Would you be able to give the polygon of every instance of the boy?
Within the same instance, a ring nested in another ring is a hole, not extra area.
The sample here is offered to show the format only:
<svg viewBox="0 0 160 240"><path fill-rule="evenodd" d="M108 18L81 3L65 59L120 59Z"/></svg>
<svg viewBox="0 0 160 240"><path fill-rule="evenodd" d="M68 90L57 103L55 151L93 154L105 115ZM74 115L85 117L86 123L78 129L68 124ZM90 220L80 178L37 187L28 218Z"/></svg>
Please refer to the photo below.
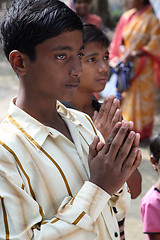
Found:
<svg viewBox="0 0 160 240"><path fill-rule="evenodd" d="M67 107L73 108L86 113L92 118L96 127L102 134L105 140L107 140L112 128L118 121L122 121L122 113L121 113L119 100L118 100L113 96L106 98L101 106L97 99L93 96L93 92L97 93L103 90L107 81L108 77L109 68L108 61L108 49L109 41L105 34L101 30L95 26L91 24L84 24L83 31L83 38L84 48L82 62L82 67L83 71L81 75L80 82L79 86L76 93L73 98L70 102L64 103ZM131 192L132 199L135 199L141 192L141 184L142 180L141 175L137 169L128 180L127 183ZM124 232L122 229L123 221L119 221L120 226L122 239L124 239Z"/></svg>
<svg viewBox="0 0 160 240"><path fill-rule="evenodd" d="M0 126L0 193L0 239L43 239L47 240L54 239L119 239L118 228L112 208L121 196L128 198L125 182L139 164L141 160L141 154L139 148L139 136L129 130L131 127L129 122L117 123L105 145L101 136L92 123L89 117L78 111L69 111L56 100L70 101L74 95L79 84L79 79L82 71L80 59L82 55L82 24L78 16L63 3L59 1L41 0L15 0L4 17L1 28L2 46L11 65L19 79L19 87L17 97L12 100L7 117ZM111 201L111 197L116 191L117 193Z"/></svg>

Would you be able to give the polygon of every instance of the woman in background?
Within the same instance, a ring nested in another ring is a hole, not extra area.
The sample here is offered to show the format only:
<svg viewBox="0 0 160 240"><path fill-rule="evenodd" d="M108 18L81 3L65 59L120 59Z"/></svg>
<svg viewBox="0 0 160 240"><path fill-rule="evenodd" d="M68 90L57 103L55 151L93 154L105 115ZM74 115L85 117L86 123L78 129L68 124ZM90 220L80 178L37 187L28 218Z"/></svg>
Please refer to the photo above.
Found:
<svg viewBox="0 0 160 240"><path fill-rule="evenodd" d="M110 65L114 67L119 60L125 63L129 61L133 62L134 75L131 81L129 89L122 94L121 109L122 110L124 119L128 121L132 120L134 123L134 130L141 134L141 139L149 139L152 134L154 111L155 104L154 101L154 90L155 84L154 80L155 74L159 71L154 71L157 66L156 64L160 64L160 50L159 46L160 40L160 29L158 20L155 15L153 11L152 7L148 0L128 0L130 5L131 10L126 11L122 16L119 21L115 30L114 36L112 42L110 46Z"/></svg>

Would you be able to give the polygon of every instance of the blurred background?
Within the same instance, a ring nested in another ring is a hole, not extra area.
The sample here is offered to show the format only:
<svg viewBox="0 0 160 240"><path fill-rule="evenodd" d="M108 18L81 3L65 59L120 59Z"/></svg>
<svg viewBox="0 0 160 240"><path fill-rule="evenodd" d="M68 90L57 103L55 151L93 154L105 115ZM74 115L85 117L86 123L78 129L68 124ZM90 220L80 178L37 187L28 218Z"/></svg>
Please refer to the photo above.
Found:
<svg viewBox="0 0 160 240"><path fill-rule="evenodd" d="M158 177L154 170L151 167L149 160L149 148L146 144L146 146L141 146L142 153L143 155L143 159L139 169L142 175L142 192L140 196L136 199L132 200L131 207L126 219L126 224L125 228L126 236L126 240L145 240L146 238L142 231L142 224L140 216L140 201L143 196L146 192L156 181ZM11 98L16 95L17 90L18 86L18 80L5 57L3 53L0 44L0 122L6 115L9 104ZM111 39L115 30L114 29L121 15L128 7L126 0L91 0L91 6L90 11L102 17L103 22L107 28ZM160 104L159 106L160 98L160 86L156 90L155 102L156 102L155 120L153 134L157 133L160 129ZM7 4L12 0L0 0L0 19L3 15ZM70 0L63 0L68 6ZM155 4L158 1L154 0Z"/></svg>

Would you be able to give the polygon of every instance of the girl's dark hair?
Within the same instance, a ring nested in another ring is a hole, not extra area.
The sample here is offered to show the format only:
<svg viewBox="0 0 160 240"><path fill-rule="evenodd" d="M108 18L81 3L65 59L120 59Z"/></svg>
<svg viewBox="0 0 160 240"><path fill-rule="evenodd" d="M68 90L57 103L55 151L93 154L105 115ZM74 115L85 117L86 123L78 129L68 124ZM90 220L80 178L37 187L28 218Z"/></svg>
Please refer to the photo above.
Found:
<svg viewBox="0 0 160 240"><path fill-rule="evenodd" d="M160 154L160 133L156 135L151 139L150 145L150 149L151 153L152 154L154 158L157 163L159 162Z"/></svg>
<svg viewBox="0 0 160 240"><path fill-rule="evenodd" d="M13 0L4 17L1 24L1 39L2 47L5 53L7 58L9 59L9 55L12 50L17 50L28 55L31 61L34 61L36 57L35 54L35 46L43 42L47 39L54 37L58 35L64 31L83 30L83 25L78 15L70 9L67 5L60 1L56 0Z"/></svg>
<svg viewBox="0 0 160 240"><path fill-rule="evenodd" d="M85 46L85 43L92 42L98 42L102 44L104 46L108 47L110 42L108 38L104 32L103 34L103 31L94 25L90 24L84 23L83 28L83 42Z"/></svg>

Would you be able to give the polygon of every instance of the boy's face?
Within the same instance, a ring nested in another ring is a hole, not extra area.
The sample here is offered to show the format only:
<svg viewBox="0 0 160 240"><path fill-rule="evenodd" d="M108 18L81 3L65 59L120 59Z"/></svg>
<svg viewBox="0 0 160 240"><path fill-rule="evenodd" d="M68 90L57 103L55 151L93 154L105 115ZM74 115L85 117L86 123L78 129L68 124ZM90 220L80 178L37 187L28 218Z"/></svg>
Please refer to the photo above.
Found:
<svg viewBox="0 0 160 240"><path fill-rule="evenodd" d="M86 43L84 49L84 56L82 60L82 68L83 70L79 87L80 90L90 92L99 92L103 90L106 84L108 77L109 68L108 59L108 52L107 47L101 45L103 44L96 42L92 42L90 43Z"/></svg>
<svg viewBox="0 0 160 240"><path fill-rule="evenodd" d="M75 3L75 7L77 14L81 17L86 16L88 14L89 10L89 1L85 0L76 0Z"/></svg>
<svg viewBox="0 0 160 240"><path fill-rule="evenodd" d="M26 75L28 80L29 80L31 85L33 84L35 90L37 95L46 99L51 98L59 100L68 101L72 99L78 87L79 83L79 79L82 71L81 62L80 58L82 53L81 49L83 45L82 38L82 34L80 30L75 30L70 32L66 31L55 37L51 38L36 46L35 50L36 52L36 60L33 62L29 61L29 63Z"/></svg>

